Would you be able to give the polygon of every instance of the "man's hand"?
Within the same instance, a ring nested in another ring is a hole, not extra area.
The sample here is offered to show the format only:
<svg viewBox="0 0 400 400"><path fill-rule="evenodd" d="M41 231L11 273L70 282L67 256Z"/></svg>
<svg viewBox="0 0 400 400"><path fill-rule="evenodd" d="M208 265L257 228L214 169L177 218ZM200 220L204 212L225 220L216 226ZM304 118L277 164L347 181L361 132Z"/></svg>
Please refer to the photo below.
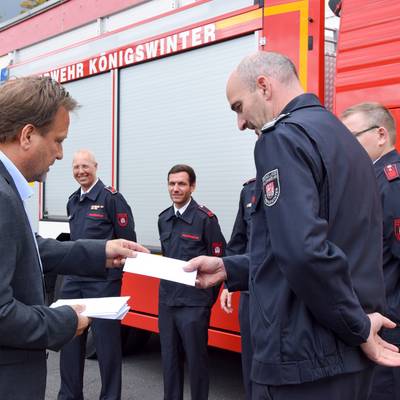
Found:
<svg viewBox="0 0 400 400"><path fill-rule="evenodd" d="M400 356L398 347L387 342L381 338L378 334L379 331L382 327L392 329L396 327L396 324L379 313L367 314L371 322L371 328L369 336L365 343L361 344L361 348L369 359L380 365L391 367L400 366Z"/></svg>
<svg viewBox="0 0 400 400"><path fill-rule="evenodd" d="M123 239L114 239L106 242L106 248L105 248L107 260L106 267L111 268L120 267L124 264L127 257L136 257L136 252L150 253L150 251L146 248L137 243Z"/></svg>
<svg viewBox="0 0 400 400"><path fill-rule="evenodd" d="M226 312L227 314L231 314L233 312L232 301L232 293L229 292L226 288L222 290L220 297L220 303L222 310Z"/></svg>
<svg viewBox="0 0 400 400"><path fill-rule="evenodd" d="M227 276L223 261L220 257L199 256L190 260L188 265L184 267L184 270L189 272L197 270L196 287L201 288L208 288L216 285L227 279Z"/></svg>
<svg viewBox="0 0 400 400"><path fill-rule="evenodd" d="M77 304L78 305L72 305L71 307L76 313L78 318L78 322L76 330L75 336L79 336L83 334L84 332L89 326L91 322L91 318L87 317L80 314L85 310L85 306Z"/></svg>

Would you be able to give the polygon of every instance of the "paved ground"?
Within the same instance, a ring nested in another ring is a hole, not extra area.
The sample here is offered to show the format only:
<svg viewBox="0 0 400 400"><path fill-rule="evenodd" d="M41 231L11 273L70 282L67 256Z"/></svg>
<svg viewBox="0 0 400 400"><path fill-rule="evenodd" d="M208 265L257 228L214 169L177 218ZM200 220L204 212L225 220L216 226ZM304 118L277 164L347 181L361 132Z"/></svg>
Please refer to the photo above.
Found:
<svg viewBox="0 0 400 400"><path fill-rule="evenodd" d="M158 400L163 398L162 375L160 349L158 335L153 335L148 344L138 354L123 358L123 377L122 400ZM239 400L244 398L241 375L240 355L226 351L210 348L210 393L209 400ZM100 381L97 360L86 360L84 396L86 400L97 400L100 392ZM48 374L46 400L56 400L60 382L58 362L58 353L50 352L48 362ZM190 398L187 384L185 384L185 400Z"/></svg>

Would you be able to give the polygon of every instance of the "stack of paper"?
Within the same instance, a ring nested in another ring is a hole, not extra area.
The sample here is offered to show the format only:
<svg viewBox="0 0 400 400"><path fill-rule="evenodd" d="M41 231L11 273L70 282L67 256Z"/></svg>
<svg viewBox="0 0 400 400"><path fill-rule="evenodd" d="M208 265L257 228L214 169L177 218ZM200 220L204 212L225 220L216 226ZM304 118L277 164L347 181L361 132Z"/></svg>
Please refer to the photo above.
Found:
<svg viewBox="0 0 400 400"><path fill-rule="evenodd" d="M181 283L188 285L195 286L197 271L189 272L184 271L183 268L188 262L171 258L145 253L138 252L136 258L128 258L126 259L123 271L143 275L149 276Z"/></svg>
<svg viewBox="0 0 400 400"><path fill-rule="evenodd" d="M125 296L123 297L113 297L93 298L71 299L60 299L50 305L51 309L65 305L85 305L86 307L82 314L83 315L91 318L112 319L123 319L129 310L129 307L127 303L131 296Z"/></svg>

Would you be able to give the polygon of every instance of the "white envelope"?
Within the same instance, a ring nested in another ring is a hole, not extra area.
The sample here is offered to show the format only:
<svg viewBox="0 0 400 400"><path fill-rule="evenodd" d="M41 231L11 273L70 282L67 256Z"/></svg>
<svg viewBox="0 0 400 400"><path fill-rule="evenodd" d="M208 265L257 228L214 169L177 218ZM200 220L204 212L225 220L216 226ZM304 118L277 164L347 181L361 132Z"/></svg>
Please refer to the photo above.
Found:
<svg viewBox="0 0 400 400"><path fill-rule="evenodd" d="M76 305L81 304L86 306L86 308L82 313L82 315L93 318L110 319L123 319L129 310L130 308L127 303L131 296L124 296L122 297L110 297L94 298L72 299L60 299L50 305L50 308L56 308L65 305Z"/></svg>
<svg viewBox="0 0 400 400"><path fill-rule="evenodd" d="M195 286L197 271L189 272L184 271L183 267L189 263L184 261L166 257L145 253L138 252L136 258L127 258L124 267L124 272L128 272L172 281L192 286Z"/></svg>

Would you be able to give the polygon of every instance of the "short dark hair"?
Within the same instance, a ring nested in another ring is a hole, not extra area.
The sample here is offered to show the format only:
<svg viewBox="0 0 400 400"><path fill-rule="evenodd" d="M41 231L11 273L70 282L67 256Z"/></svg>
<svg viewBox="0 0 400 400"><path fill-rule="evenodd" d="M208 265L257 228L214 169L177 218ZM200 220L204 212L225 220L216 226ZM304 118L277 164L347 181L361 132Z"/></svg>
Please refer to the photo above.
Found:
<svg viewBox="0 0 400 400"><path fill-rule="evenodd" d="M167 178L168 179L171 174L173 174L181 172L185 172L187 173L189 177L189 181L190 185L192 185L196 183L196 175L193 169L193 168L188 165L182 164L179 164L175 165L169 170Z"/></svg>
<svg viewBox="0 0 400 400"><path fill-rule="evenodd" d="M69 94L62 85L49 77L45 77L29 76L30 77L14 78L0 86L0 143L14 140L17 135L25 125L31 124L37 128L42 135L47 134L56 114L60 107L64 107L68 112L73 110L79 105Z"/></svg>

